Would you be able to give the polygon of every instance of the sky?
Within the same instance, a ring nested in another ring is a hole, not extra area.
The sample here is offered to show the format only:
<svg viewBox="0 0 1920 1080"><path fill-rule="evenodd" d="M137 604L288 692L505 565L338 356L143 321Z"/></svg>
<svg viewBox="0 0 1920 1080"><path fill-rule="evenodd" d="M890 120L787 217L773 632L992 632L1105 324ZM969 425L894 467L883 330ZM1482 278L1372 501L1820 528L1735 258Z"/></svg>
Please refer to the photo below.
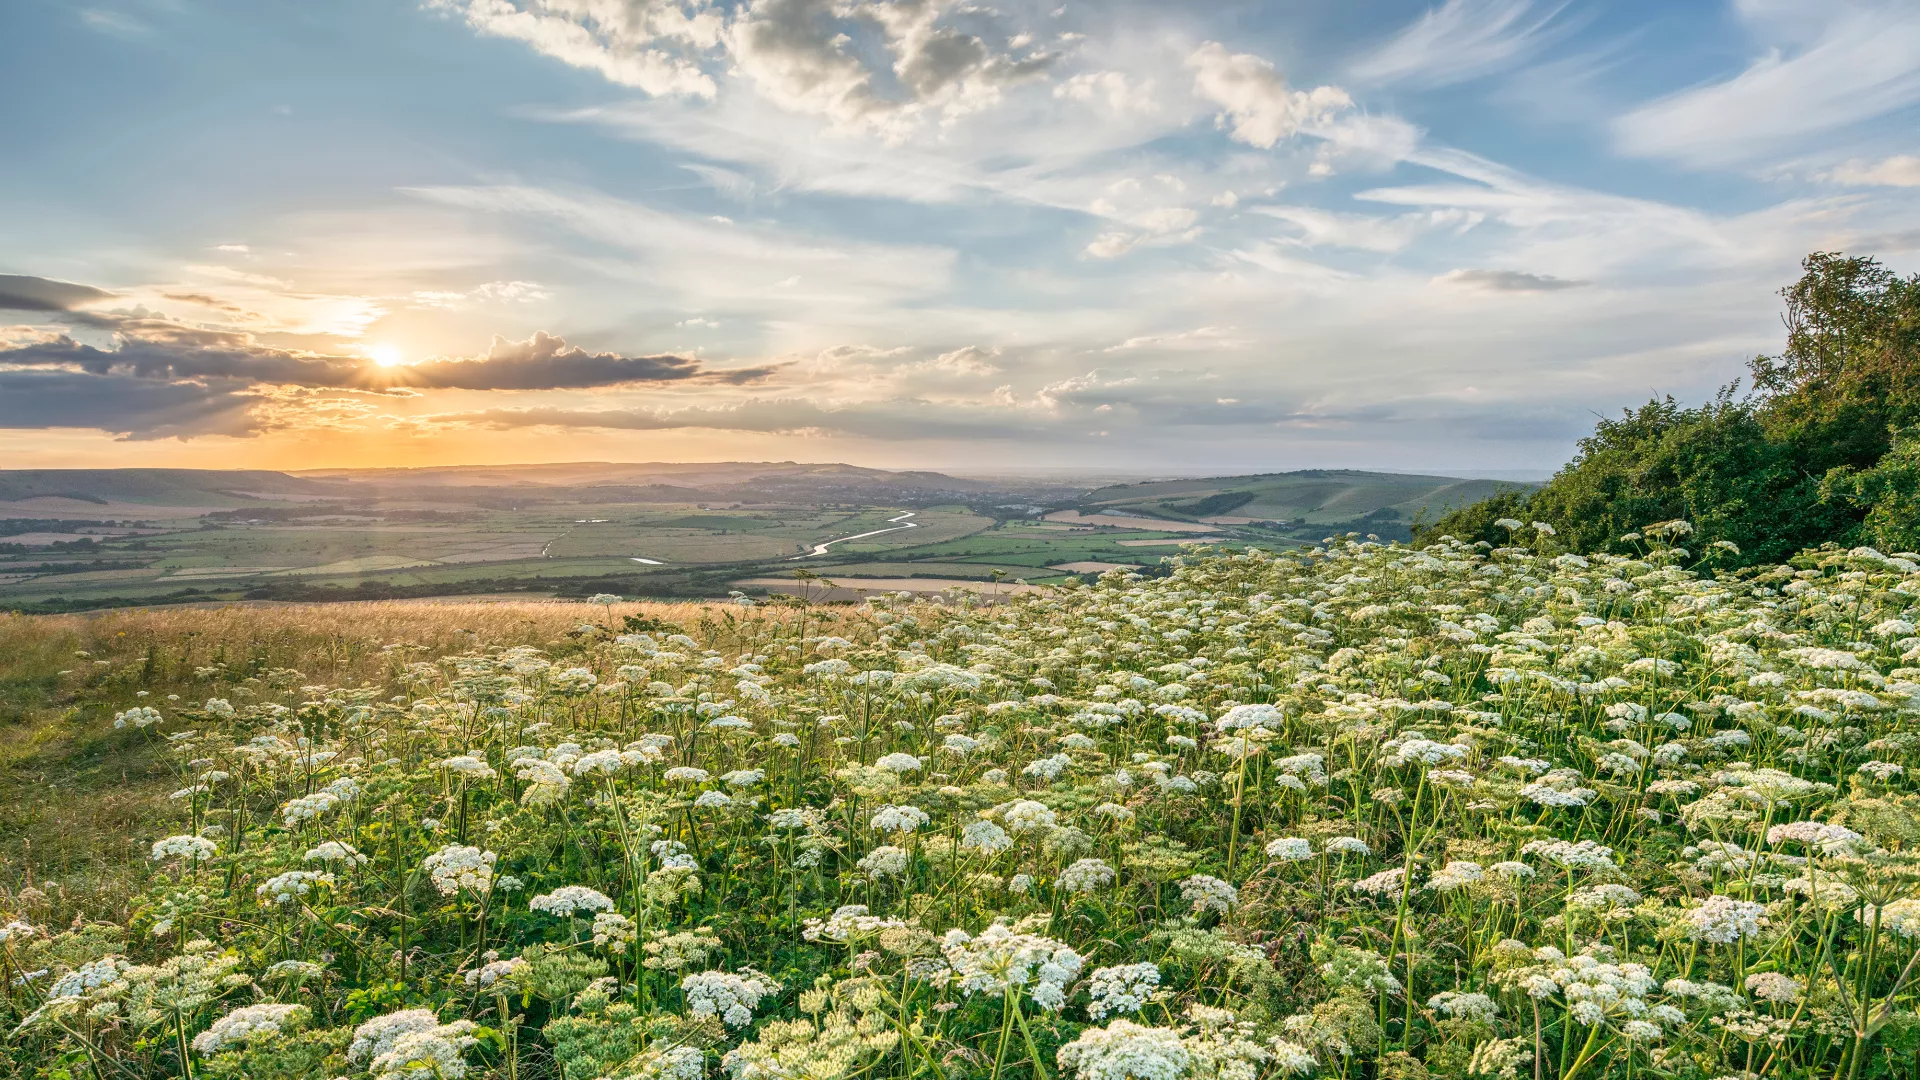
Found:
<svg viewBox="0 0 1920 1080"><path fill-rule="evenodd" d="M1904 274L1920 267L1920 3L1837 0L1192 0L327 0L10 0L0 13L0 372L0 467L304 468L570 461L804 460L981 472L1058 468L1200 473L1344 467L1487 475L1551 473L1599 418L1663 394L1700 402L1782 341L1778 292L1816 249L1874 256Z"/></svg>

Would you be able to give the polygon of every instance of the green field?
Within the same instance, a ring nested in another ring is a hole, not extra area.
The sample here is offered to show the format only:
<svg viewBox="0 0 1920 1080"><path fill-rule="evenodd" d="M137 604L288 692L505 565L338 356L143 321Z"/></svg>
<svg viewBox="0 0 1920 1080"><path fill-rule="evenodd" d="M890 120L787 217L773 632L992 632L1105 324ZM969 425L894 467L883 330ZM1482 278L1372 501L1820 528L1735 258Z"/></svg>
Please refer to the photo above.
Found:
<svg viewBox="0 0 1920 1080"><path fill-rule="evenodd" d="M1343 529L1397 538L1418 514L1495 490L1494 482L1351 472L1316 472L1143 483L1102 488L1002 487L927 473L887 473L845 467L731 464L705 466L576 466L313 474L144 470L0 471L0 606L45 611L159 602L408 598L431 595L511 593L717 596L744 580L804 572L845 577L1058 581L1118 564L1152 570L1197 542L1285 549Z"/></svg>

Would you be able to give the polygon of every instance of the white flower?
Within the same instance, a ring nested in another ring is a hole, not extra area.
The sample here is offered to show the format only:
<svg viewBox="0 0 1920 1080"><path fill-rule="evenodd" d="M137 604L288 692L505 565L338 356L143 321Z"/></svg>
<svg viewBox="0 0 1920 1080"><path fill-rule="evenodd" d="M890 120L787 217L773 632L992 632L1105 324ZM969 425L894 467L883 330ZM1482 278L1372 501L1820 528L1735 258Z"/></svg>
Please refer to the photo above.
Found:
<svg viewBox="0 0 1920 1080"><path fill-rule="evenodd" d="M564 918L583 913L614 910L615 905L613 900L597 890L584 886L570 885L561 887L549 893L533 897L529 902L530 910L543 912Z"/></svg>
<svg viewBox="0 0 1920 1080"><path fill-rule="evenodd" d="M870 827L877 831L886 832L911 833L930 822L930 817L923 811L911 805L887 805L879 809L870 820Z"/></svg>
<svg viewBox="0 0 1920 1080"><path fill-rule="evenodd" d="M666 770L661 777L668 782L700 784L706 783L710 778L710 774L706 770L689 766L679 766Z"/></svg>
<svg viewBox="0 0 1920 1080"><path fill-rule="evenodd" d="M1776 972L1762 972L1749 975L1745 981L1745 987L1755 997L1771 1002L1789 1004L1797 1002L1804 989L1803 984L1790 976Z"/></svg>
<svg viewBox="0 0 1920 1080"><path fill-rule="evenodd" d="M910 754L896 752L888 754L878 759L875 763L876 768L896 773L905 773L919 771L923 766L922 760Z"/></svg>
<svg viewBox="0 0 1920 1080"><path fill-rule="evenodd" d="M1011 988L1025 988L1032 1001L1043 1010L1056 1011L1065 1003L1065 988L1083 967L1083 958L1064 943L1036 935L1015 933L1002 922L996 922L975 937L957 928L947 931L941 950L953 970L963 994L1001 997Z"/></svg>
<svg viewBox="0 0 1920 1080"><path fill-rule="evenodd" d="M418 1008L377 1017L358 1026L347 1056L350 1063L365 1062L370 1075L378 1080L461 1080L469 1071L462 1054L477 1042L474 1022L462 1020L442 1025L432 1011Z"/></svg>
<svg viewBox="0 0 1920 1080"><path fill-rule="evenodd" d="M1090 1027L1082 1031L1075 1040L1060 1047L1056 1057L1061 1070L1079 1080L1179 1080L1188 1070L1192 1058L1178 1030L1143 1026L1125 1019L1116 1019L1103 1028Z"/></svg>
<svg viewBox="0 0 1920 1080"><path fill-rule="evenodd" d="M870 877L876 879L901 876L907 871L909 864L909 855L905 850L894 846L884 845L875 848L857 862L858 867Z"/></svg>
<svg viewBox="0 0 1920 1080"><path fill-rule="evenodd" d="M1303 838L1278 838L1268 842L1264 851L1269 857L1288 862L1302 861L1313 857L1311 841Z"/></svg>
<svg viewBox="0 0 1920 1080"><path fill-rule="evenodd" d="M495 770L480 758L470 755L460 755L445 759L439 762L437 767L472 780L488 779L496 775Z"/></svg>
<svg viewBox="0 0 1920 1080"><path fill-rule="evenodd" d="M159 840L152 845L151 858L155 862L173 858L181 858L197 861L213 858L217 853L217 847L213 842L197 836L185 835L174 835Z"/></svg>
<svg viewBox="0 0 1920 1080"><path fill-rule="evenodd" d="M1337 855L1356 855L1364 857L1371 854L1371 848L1363 841L1354 837L1334 837L1325 841L1324 849L1327 853Z"/></svg>
<svg viewBox="0 0 1920 1080"><path fill-rule="evenodd" d="M1089 977L1087 987L1092 1000L1088 1008L1088 1017L1097 1021L1109 1015L1137 1013L1152 998L1160 982L1160 971L1154 963L1142 962L1132 964L1104 967L1094 970Z"/></svg>
<svg viewBox="0 0 1920 1080"><path fill-rule="evenodd" d="M445 896L452 896L464 889L476 895L485 895L491 890L494 865L497 859L495 853L470 846L450 844L426 857L422 865L438 891Z"/></svg>
<svg viewBox="0 0 1920 1080"><path fill-rule="evenodd" d="M681 984L691 1014L696 1018L718 1016L731 1027L740 1028L751 1022L754 1010L763 998L780 992L780 984L751 968L744 968L739 974L713 971L685 976Z"/></svg>
<svg viewBox="0 0 1920 1080"><path fill-rule="evenodd" d="M1762 928L1768 924L1765 905L1715 894L1708 897L1703 904L1686 912L1690 936L1714 944L1724 944L1758 936Z"/></svg>
<svg viewBox="0 0 1920 1080"><path fill-rule="evenodd" d="M993 855L1010 849L1013 845L1013 840L1004 829L991 821L974 821L966 825L962 830L960 844L962 848L976 850L988 855Z"/></svg>
<svg viewBox="0 0 1920 1080"><path fill-rule="evenodd" d="M1026 832L1052 828L1058 823L1055 813L1039 802L1031 800L1018 800L1007 808L1004 814L1004 819L1008 828L1014 832Z"/></svg>
<svg viewBox="0 0 1920 1080"><path fill-rule="evenodd" d="M331 886L335 880L333 873L314 871L297 870L286 872L276 876L256 887L256 894L262 902L270 902L284 905L292 903L309 893L314 886Z"/></svg>
<svg viewBox="0 0 1920 1080"><path fill-rule="evenodd" d="M1449 991L1433 996L1428 1002L1428 1007L1445 1016L1466 1018L1490 1023L1498 1017L1500 1012L1498 1005L1487 995L1480 993L1464 993Z"/></svg>
<svg viewBox="0 0 1920 1080"><path fill-rule="evenodd" d="M338 841L326 841L307 850L303 857L303 861L314 862L342 862L351 865L364 865L370 860L350 844Z"/></svg>
<svg viewBox="0 0 1920 1080"><path fill-rule="evenodd" d="M1067 893L1090 893L1111 885L1115 879L1115 871L1110 865L1100 859L1082 858L1061 871L1056 883L1058 888Z"/></svg>
<svg viewBox="0 0 1920 1080"><path fill-rule="evenodd" d="M1427 888L1437 892L1448 892L1474 884L1484 878L1484 869L1480 864L1468 861L1450 861L1441 870L1434 872L1427 882Z"/></svg>
<svg viewBox="0 0 1920 1080"><path fill-rule="evenodd" d="M694 807L704 809L716 809L725 808L731 805L733 801L732 797L724 792L717 790L709 790L701 793L694 801Z"/></svg>
<svg viewBox="0 0 1920 1080"><path fill-rule="evenodd" d="M1237 891L1234 886L1220 879L1207 875L1195 874L1180 882L1181 896L1191 907L1195 914L1204 914L1210 912L1224 914L1237 904Z"/></svg>
<svg viewBox="0 0 1920 1080"><path fill-rule="evenodd" d="M257 1036L269 1036L302 1023L308 1015L306 1007L295 1004L265 1003L239 1007L216 1021L192 1040L192 1049L199 1054L209 1056L246 1044Z"/></svg>

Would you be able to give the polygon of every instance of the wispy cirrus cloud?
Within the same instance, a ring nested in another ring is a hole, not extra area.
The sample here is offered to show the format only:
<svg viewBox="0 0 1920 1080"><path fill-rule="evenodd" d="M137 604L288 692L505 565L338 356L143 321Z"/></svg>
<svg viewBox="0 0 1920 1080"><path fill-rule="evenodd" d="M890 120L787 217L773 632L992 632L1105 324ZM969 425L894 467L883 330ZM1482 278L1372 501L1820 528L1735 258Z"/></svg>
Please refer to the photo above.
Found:
<svg viewBox="0 0 1920 1080"><path fill-rule="evenodd" d="M1439 87L1466 81L1515 67L1573 30L1568 20L1560 20L1565 4L1539 5L1530 0L1447 0L1441 7L1431 9L1389 40L1355 62L1349 70L1354 78L1365 83L1399 83L1417 87Z"/></svg>
<svg viewBox="0 0 1920 1080"><path fill-rule="evenodd" d="M1666 158L1697 167L1749 164L1802 149L1848 127L1920 104L1920 9L1905 1L1881 4L1840 1L1804 7L1784 19L1776 4L1748 3L1735 6L1768 41L1765 51L1736 76L1687 89L1631 110L1613 123L1614 141L1621 151L1632 156Z"/></svg>

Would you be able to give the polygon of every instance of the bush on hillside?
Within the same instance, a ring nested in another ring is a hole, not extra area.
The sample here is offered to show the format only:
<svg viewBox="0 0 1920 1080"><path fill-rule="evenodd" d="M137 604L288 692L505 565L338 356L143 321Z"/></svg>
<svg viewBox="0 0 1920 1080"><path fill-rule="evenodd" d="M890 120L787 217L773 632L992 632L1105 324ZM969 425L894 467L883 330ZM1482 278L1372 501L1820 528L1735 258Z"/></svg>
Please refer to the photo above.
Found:
<svg viewBox="0 0 1920 1080"><path fill-rule="evenodd" d="M1920 441L1904 442L1902 433L1920 421L1920 276L1901 278L1871 259L1818 252L1804 260L1802 279L1785 290L1787 345L1779 357L1757 357L1750 363L1752 394L1740 397L1731 385L1704 406L1685 407L1666 397L1599 423L1571 463L1531 495L1506 493L1451 512L1416 531L1422 543L1444 534L1496 543L1507 542L1498 520L1544 521L1557 531L1556 544L1579 551L1626 551L1634 544L1621 538L1647 522L1684 518L1694 523L1702 540L1730 541L1744 564L1777 562L1823 541L1910 548L1920 536L1912 511L1920 504Z"/></svg>

